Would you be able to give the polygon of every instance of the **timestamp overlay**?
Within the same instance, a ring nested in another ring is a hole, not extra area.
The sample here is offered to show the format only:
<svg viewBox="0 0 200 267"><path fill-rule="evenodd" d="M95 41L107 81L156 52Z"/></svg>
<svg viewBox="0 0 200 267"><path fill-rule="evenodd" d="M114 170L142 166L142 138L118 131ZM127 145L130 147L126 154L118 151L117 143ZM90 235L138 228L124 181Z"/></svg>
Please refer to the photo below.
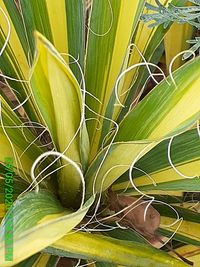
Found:
<svg viewBox="0 0 200 267"><path fill-rule="evenodd" d="M4 238L5 248L5 261L13 261L13 209L11 208L13 203L13 158L9 157L4 158L5 165L5 169L4 186L5 192L4 190L5 198L4 196L5 203L4 201L5 207L5 213L7 213L6 217L5 226Z"/></svg>

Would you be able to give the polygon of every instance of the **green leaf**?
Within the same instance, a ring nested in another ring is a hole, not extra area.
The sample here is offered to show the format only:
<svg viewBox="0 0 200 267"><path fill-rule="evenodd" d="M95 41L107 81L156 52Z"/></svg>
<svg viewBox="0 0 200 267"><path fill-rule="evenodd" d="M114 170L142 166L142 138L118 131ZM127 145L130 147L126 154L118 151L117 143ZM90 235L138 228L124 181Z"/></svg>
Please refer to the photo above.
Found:
<svg viewBox="0 0 200 267"><path fill-rule="evenodd" d="M12 56L15 60L18 66L21 70L25 78L28 78L29 65L28 58L29 48L30 50L29 45L26 38L26 34L24 31L23 21L22 18L14 1L11 1L1 0L0 5L7 17L9 21L6 20L5 16L1 15L1 38L2 38L8 35L8 22L10 23L11 29L11 34L9 39L9 43L11 50ZM9 49L7 45L5 51L9 51Z"/></svg>
<svg viewBox="0 0 200 267"><path fill-rule="evenodd" d="M94 266L99 267L117 267L117 265L112 263L104 263L100 262L102 263L98 262L94 264L96 265Z"/></svg>
<svg viewBox="0 0 200 267"><path fill-rule="evenodd" d="M24 103L23 106L28 116L32 121L39 122L40 119L30 96L30 88L28 82L30 67L30 49L28 41L27 43L26 33L24 29L23 21L15 2L14 1L0 0L1 13L0 24L1 24L0 37L0 46L5 48L0 58L0 67L2 74L6 76L6 81L20 103ZM6 46L5 45L8 37L8 42ZM29 101L25 101L28 97ZM10 35L9 32L9 27L10 29Z"/></svg>
<svg viewBox="0 0 200 267"><path fill-rule="evenodd" d="M138 20L144 5L145 0L130 1L132 0L124 1L104 1L92 0L92 8L89 27L86 60L86 66L85 75L87 91L99 99L100 103L92 98L94 97L88 96L87 99L86 104L95 112L103 116L105 115L106 108L113 91L114 85L123 65L125 57L127 53L127 49L132 37L132 35L137 26ZM100 132L96 129L99 123L95 120L90 120L88 123L88 130L91 142L91 153L90 160L93 159L98 149L99 145ZM102 118L87 110L87 118L96 118L102 120Z"/></svg>
<svg viewBox="0 0 200 267"><path fill-rule="evenodd" d="M58 263L59 257L43 253L37 253L26 260L14 266L17 267L56 267L57 263Z"/></svg>
<svg viewBox="0 0 200 267"><path fill-rule="evenodd" d="M46 151L46 147L41 147L41 144L36 135L27 127L31 124L24 124L12 110L6 102L2 97L0 97L1 105L1 125L0 129L1 145L0 161L3 163L6 157L13 157L13 165L17 168L15 172L28 181L31 179L26 175L30 173L31 167L33 163L40 154ZM49 161L48 160L41 164L41 168L44 168Z"/></svg>
<svg viewBox="0 0 200 267"><path fill-rule="evenodd" d="M52 0L21 0L20 2L21 10L23 15L24 23L27 34L28 40L31 46L32 57L34 55L35 47L35 42L34 38L33 33L36 30L45 36L56 48L60 53L63 53L63 57L67 62L74 61L68 54L74 57L79 59L79 63L83 68L84 54L84 47L85 39L84 37L85 33L84 29L85 17L85 6L84 1L62 0L58 3ZM75 64L70 64L70 66L78 80L80 81L81 78L80 71Z"/></svg>
<svg viewBox="0 0 200 267"><path fill-rule="evenodd" d="M122 229L118 228L120 229L114 229L111 231L104 232L104 235L121 240L123 240L137 242L145 244L149 244L140 234L135 231L131 229Z"/></svg>
<svg viewBox="0 0 200 267"><path fill-rule="evenodd" d="M200 252L198 247L190 245L185 245L187 246L182 246L179 248L178 248L175 250L178 254L183 256L192 262L194 267L198 267L200 263L200 258L199 256Z"/></svg>
<svg viewBox="0 0 200 267"><path fill-rule="evenodd" d="M23 18L25 31L26 31L28 41L31 49L30 48L31 58L32 58L31 63L32 63L34 55L35 49L35 43L34 36L33 34L35 30L37 30L47 37L46 38L50 41L53 42L52 32L51 31L49 17L46 2L45 0L38 1L34 1L20 0L19 4Z"/></svg>
<svg viewBox="0 0 200 267"><path fill-rule="evenodd" d="M175 137L172 143L170 151L171 151L171 159L176 169L184 175L190 177L198 177L191 179L183 177L173 169L169 162L168 153L169 140L165 140L156 146L136 163L135 167L140 170L133 170L133 174L134 182L140 191L145 191L154 190L154 192L158 190L167 191L191 191L195 192L200 190L199 183L200 185L198 176L200 175L199 169L200 159L200 146L199 137L197 129L193 129ZM114 190L124 190L128 185L128 173L125 173L116 183L113 187ZM144 172L151 176L151 177L158 186L153 185L151 180L144 174ZM135 191L130 188L127 193L133 194Z"/></svg>
<svg viewBox="0 0 200 267"><path fill-rule="evenodd" d="M56 254L61 256L67 255L69 256L68 252L70 252L72 257L80 258L85 259L92 259L98 261L113 263L126 266L135 266L140 267L153 266L157 267L182 266L186 266L185 264L161 251L154 248L150 246L136 242L124 241L108 237L103 236L96 234L95 235L86 233L75 233L64 237L53 244L53 245L46 249L49 253Z"/></svg>
<svg viewBox="0 0 200 267"><path fill-rule="evenodd" d="M176 83L176 87L169 77L158 85L138 104L136 108L131 111L121 122L115 140L115 141L108 150L109 147L103 149L92 163L86 175L88 183L88 193L92 193L94 181L95 181L96 191L105 190L109 186L128 169L132 162L137 156L137 161L140 158L162 140L181 133L192 127L195 122L200 116L200 110L198 101L200 76L199 75L198 70L200 66L200 61L198 57L173 73L173 78ZM103 163L98 167L103 158L105 159ZM134 127L130 130L130 125L134 125Z"/></svg>
<svg viewBox="0 0 200 267"><path fill-rule="evenodd" d="M194 29L191 25L188 24L182 25L175 23L171 26L171 27L164 40L165 45L166 61L167 69L169 72L169 67L171 62L174 58L175 57L183 51L188 50L190 46L186 41L191 39L193 35ZM177 69L178 68L182 65L184 64L183 58L183 54L182 53L174 62L173 66L173 70ZM172 39L173 41L176 37L176 41L173 46L171 41Z"/></svg>
<svg viewBox="0 0 200 267"><path fill-rule="evenodd" d="M161 25L153 28L148 27L147 23L140 21L136 32L133 38L133 42L137 47L144 57L143 61L137 50L133 46L133 51L129 58L128 67L129 67L140 62L144 62L144 58L148 62L153 63L157 65L161 58L163 54L164 50L164 46L162 42L166 34L170 28L171 22L167 28L165 28ZM133 104L133 100L137 103L137 99L139 94L141 94L141 90L145 84L145 83L150 75L148 71L145 66L141 66L132 70L125 75L124 82L122 79L122 88L119 94L126 92L128 93L124 95L124 99L120 96L120 102L124 103L124 107L119 107L118 110L121 110L118 120L119 123L129 111L129 107ZM162 0L163 6L170 2L175 6L182 6L185 0ZM153 66L149 66L153 74L155 68ZM154 3L154 0L152 0L147 3ZM148 13L145 8L144 12Z"/></svg>
<svg viewBox="0 0 200 267"><path fill-rule="evenodd" d="M37 49L38 51L33 68L31 80L31 86L34 98L39 108L45 124L48 128L56 148L58 151L62 152L75 162L80 163L81 161L80 148L80 130L84 124L82 120L83 116L82 97L79 85L69 67L51 44L41 35L37 32L36 36L37 40ZM60 185L61 195L65 198L67 197L69 202L76 198L77 191L79 190L80 178L76 170L72 169L71 166L67 166L61 171L60 180ZM83 136L82 138L87 139L87 132L85 127L82 131Z"/></svg>
<svg viewBox="0 0 200 267"><path fill-rule="evenodd" d="M66 6L67 27L68 43L68 53L78 60L79 63L83 71L84 67L85 45L85 24L86 14L85 5L85 1L84 1L65 0ZM76 64L72 63L71 62L70 67L79 82L81 82L82 77L81 76L80 70L77 66ZM69 62L73 61L75 60L69 58Z"/></svg>
<svg viewBox="0 0 200 267"><path fill-rule="evenodd" d="M144 140L158 140L175 135L191 127L200 116L200 112L198 102L196 99L198 95L199 75L198 71L196 71L200 64L199 57L193 61L185 65L177 71L173 73L173 78L177 86L171 81L170 77L162 82L146 97L138 104L137 108L130 112L121 123L119 131L115 140L117 141ZM134 128L130 131L130 124L134 124ZM137 120L139 116L141 120Z"/></svg>
<svg viewBox="0 0 200 267"><path fill-rule="evenodd" d="M172 206L177 212L180 218L184 219L183 220L176 223L175 222L177 219L177 215L172 208L168 207L168 206L155 203L154 206L157 209L161 216L161 226L160 233L170 237L174 234L175 234L174 238L182 242L199 246L200 244L200 232L199 225L200 215L199 213L194 211L187 208L183 208L178 206ZM195 204L191 204L192 207ZM163 226L166 225L166 227Z"/></svg>
<svg viewBox="0 0 200 267"><path fill-rule="evenodd" d="M6 170L5 166L0 164L0 218L3 218L6 212L5 205L5 180ZM26 190L29 185L29 184L19 177L14 173L13 174L13 186L12 184L13 191L12 195L13 201L17 198L19 194Z"/></svg>
<svg viewBox="0 0 200 267"><path fill-rule="evenodd" d="M76 211L65 210L60 204L60 203L55 197L55 196L47 191L41 191L37 193L33 192L26 193L15 201L14 205L8 212L1 225L0 232L0 254L5 256L5 246L4 241L6 237L6 231L8 231L8 227L11 227L10 231L13 239L13 259L12 263L4 260L4 257L1 257L0 262L1 266L12 266L33 255L51 244L73 229L83 218L91 205L94 199L92 198L85 203L85 205ZM27 246L24 246L25 242Z"/></svg>

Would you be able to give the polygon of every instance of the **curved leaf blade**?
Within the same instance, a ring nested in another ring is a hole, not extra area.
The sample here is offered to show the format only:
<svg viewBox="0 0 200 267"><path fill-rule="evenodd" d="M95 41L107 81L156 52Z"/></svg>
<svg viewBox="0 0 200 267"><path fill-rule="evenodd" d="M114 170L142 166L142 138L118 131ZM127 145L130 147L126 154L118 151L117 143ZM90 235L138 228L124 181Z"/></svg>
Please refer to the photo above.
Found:
<svg viewBox="0 0 200 267"><path fill-rule="evenodd" d="M187 266L182 262L170 256L163 252L143 244L120 240L95 234L96 235L85 233L74 233L76 234L67 235L62 238L54 243L51 247L47 248L48 253L57 253L61 255L67 255L69 252L77 257L85 259L91 259L104 262L113 263L125 266L131 266L144 267L149 266L162 267L177 266L175 267Z"/></svg>
<svg viewBox="0 0 200 267"><path fill-rule="evenodd" d="M178 171L182 173L182 176L174 170L170 164L168 156L168 152L169 140L165 140L157 145L136 163L135 166L140 170L133 170L132 175L133 173L134 182L139 189L146 192L153 189L156 194L156 190L169 191L183 191L187 192L191 191L194 192L200 190L199 175L200 177L200 170L199 166L200 162L200 146L199 137L197 129L193 129L175 137L171 145L170 152L171 159L174 165ZM123 190L128 187L128 173L126 172L123 176L118 179L113 187L114 190ZM142 172L148 173L158 186L154 186L147 176ZM135 190L129 189L125 192L133 194ZM184 175L190 177L197 177L193 179L184 178Z"/></svg>
<svg viewBox="0 0 200 267"><path fill-rule="evenodd" d="M100 102L96 101L90 96L87 97L87 105L95 112L103 116L105 115L106 108L109 103L109 100L112 94L116 80L120 72L126 56L128 46L130 43L133 33L135 29L145 1L143 0L134 2L130 0L124 1L103 1L93 0L89 27L90 27L87 46L86 57L86 67L85 71L86 87L89 92L100 100ZM97 122L94 120L88 121L88 131L91 142L91 154L90 161L94 158L99 146L100 133L96 130L97 126ZM87 118L97 118L101 121L103 117L99 117L88 110L87 114Z"/></svg>
<svg viewBox="0 0 200 267"><path fill-rule="evenodd" d="M198 100L200 93L199 89L200 77L199 73L200 65L200 60L197 58L176 71L173 75L176 85L171 81L169 77L157 86L138 104L136 108L131 111L122 121L119 126L119 130L109 152L107 152L108 147L103 149L92 163L87 173L88 185L88 192L92 192L93 183L97 180L96 189L100 193L102 181L106 174L105 184L102 189L104 190L115 181L127 170L128 170L131 163L138 155L137 160L149 151L162 140L181 133L191 128L200 116L200 110ZM105 154L106 158L100 169L98 167ZM118 166L120 167L113 170L113 166ZM130 131L130 125L134 125L134 126Z"/></svg>
<svg viewBox="0 0 200 267"><path fill-rule="evenodd" d="M62 58L49 41L39 33L36 33L38 53L36 57L30 82L34 98L39 108L45 124L48 128L56 148L60 152L62 152L71 159L77 163L81 163L80 146L83 146L80 143L80 131L82 126L81 123L83 113L82 102L82 97L79 85L69 67ZM61 172L60 178L60 188L62 197L64 202L66 198L66 193L68 196L68 202L73 201L79 189L80 183L80 177L76 170L70 166L66 166ZM84 138L87 138L87 132L85 127L82 131Z"/></svg>
<svg viewBox="0 0 200 267"><path fill-rule="evenodd" d="M14 205L8 212L1 224L0 233L0 256L1 254L0 263L2 267L7 266L12 266L33 255L51 244L62 237L65 234L70 231L81 221L92 204L94 199L92 198L86 202L84 206L78 210L74 212L64 209L54 195L46 191L41 191L37 193L33 192L27 193L15 201ZM5 228L11 219L13 219L13 227L12 231L14 240L13 243L13 259L12 263L4 260L5 250L4 237L5 239ZM27 246L23 246L25 242Z"/></svg>

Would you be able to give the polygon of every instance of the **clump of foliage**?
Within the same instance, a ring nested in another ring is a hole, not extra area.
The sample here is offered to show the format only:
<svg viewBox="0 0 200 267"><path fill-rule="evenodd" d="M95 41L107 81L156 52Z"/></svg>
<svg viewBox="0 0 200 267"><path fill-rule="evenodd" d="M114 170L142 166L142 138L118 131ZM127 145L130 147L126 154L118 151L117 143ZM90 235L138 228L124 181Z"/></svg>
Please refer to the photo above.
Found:
<svg viewBox="0 0 200 267"><path fill-rule="evenodd" d="M171 30L172 22L189 23L197 27L199 3L194 1L195 7L181 7L186 1L179 0L156 2L156 7L151 1L147 4L145 0L105 1L94 0L86 6L85 1L65 0L54 1L40 0L0 0L1 23L0 38L1 49L0 54L1 83L0 110L0 176L0 213L1 217L0 236L0 266L59 266L60 257L67 259L68 266L77 266L83 263L94 266L141 266L178 267L191 265L194 261L200 244L198 201L193 192L199 192L200 158L199 124L200 112L199 100L200 94L200 59L197 57L172 71L172 63L167 73L159 64L163 54L169 47L163 45L163 40ZM13 158L13 180L6 178L6 159ZM5 260L8 249L7 239L8 233L13 237L11 244L13 250L12 261ZM5 200L8 188L13 203L7 212ZM177 36L176 52L181 52L182 38ZM143 12L147 13L142 17L144 21L156 20L151 28L140 19ZM145 3L151 14L145 8Z"/></svg>

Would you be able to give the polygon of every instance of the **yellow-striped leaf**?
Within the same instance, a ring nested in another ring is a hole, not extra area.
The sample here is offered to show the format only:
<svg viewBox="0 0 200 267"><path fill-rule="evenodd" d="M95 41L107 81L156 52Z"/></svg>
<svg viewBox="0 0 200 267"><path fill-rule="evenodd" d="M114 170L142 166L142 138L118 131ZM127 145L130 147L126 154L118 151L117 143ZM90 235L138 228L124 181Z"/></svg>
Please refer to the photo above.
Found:
<svg viewBox="0 0 200 267"><path fill-rule="evenodd" d="M51 253L56 252L59 256L66 255L79 255L80 258L87 259L91 259L126 266L131 266L144 267L148 266L163 267L175 266L177 267L186 266L184 263L154 248L150 246L143 244L120 240L100 235L96 235L85 233L74 233L76 234L67 235L62 238L54 243L51 247L46 249Z"/></svg>
<svg viewBox="0 0 200 267"><path fill-rule="evenodd" d="M83 139L87 138L86 127L82 128L83 124L83 117L82 96L79 85L69 67L51 44L41 35L37 32L37 48L38 52L33 69L31 80L31 86L34 98L39 108L45 124L48 128L54 143L58 151L63 153L76 162L81 163L80 147L83 144L80 144L80 130L82 130ZM80 184L79 174L72 167L68 165L61 171L60 180L60 185L61 195L65 198L67 196L69 203L71 198L75 198Z"/></svg>
<svg viewBox="0 0 200 267"><path fill-rule="evenodd" d="M174 83L168 76L168 79L163 81L142 100L135 109L130 112L119 125L119 130L116 136L115 141L111 148L107 147L103 149L91 165L87 173L88 185L88 191L91 192L95 182L96 189L99 193L102 187L104 191L109 186L128 169L135 158L139 159L157 144L164 139L178 134L190 128L200 116L200 110L198 100L199 92L199 83L200 83L198 70L200 65L200 61L197 57L197 59L185 65L173 74ZM103 158L105 160L98 169L98 167ZM135 125L130 129L130 125ZM104 184L102 185L102 180Z"/></svg>
<svg viewBox="0 0 200 267"><path fill-rule="evenodd" d="M96 101L89 95L86 102L90 109L99 114L104 116L110 98L117 78L121 70L131 39L144 5L145 0L135 1L130 0L124 1L103 1L93 0L92 3L91 19L90 17L88 44L86 58L86 69L85 74L87 90L93 95L98 98L100 102ZM94 158L99 146L100 133L96 129L98 125L96 120L90 120L88 123L88 130L91 142L91 150L90 161ZM98 118L102 122L102 118L95 114L87 110L87 118Z"/></svg>
<svg viewBox="0 0 200 267"><path fill-rule="evenodd" d="M1 224L0 231L0 264L2 267L7 266L12 266L33 255L53 243L75 227L83 218L91 205L93 201L93 198L87 201L84 206L76 211L65 210L60 204L56 197L47 191L39 191L38 193L30 192L26 193L15 201L14 205L8 212ZM6 248L5 244L11 240L13 240L9 246L13 252L13 258L12 262L6 261ZM24 246L25 242L27 246ZM9 241L8 239L9 234Z"/></svg>

